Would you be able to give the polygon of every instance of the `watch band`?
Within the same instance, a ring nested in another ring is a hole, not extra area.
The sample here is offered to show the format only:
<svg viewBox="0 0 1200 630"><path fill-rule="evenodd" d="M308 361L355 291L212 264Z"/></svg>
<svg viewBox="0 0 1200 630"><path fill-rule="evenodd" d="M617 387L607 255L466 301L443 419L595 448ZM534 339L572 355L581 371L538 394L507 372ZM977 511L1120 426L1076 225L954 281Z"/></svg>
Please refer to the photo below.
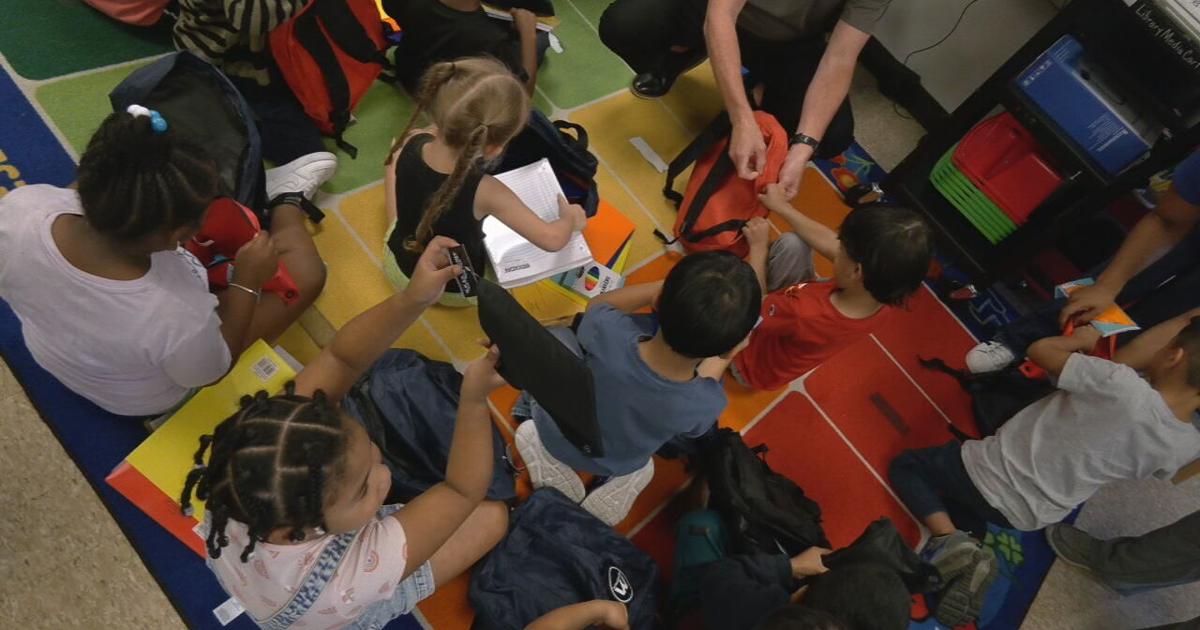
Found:
<svg viewBox="0 0 1200 630"><path fill-rule="evenodd" d="M815 150L819 147L821 141L798 131L789 138L789 147L798 144L804 144L811 147Z"/></svg>

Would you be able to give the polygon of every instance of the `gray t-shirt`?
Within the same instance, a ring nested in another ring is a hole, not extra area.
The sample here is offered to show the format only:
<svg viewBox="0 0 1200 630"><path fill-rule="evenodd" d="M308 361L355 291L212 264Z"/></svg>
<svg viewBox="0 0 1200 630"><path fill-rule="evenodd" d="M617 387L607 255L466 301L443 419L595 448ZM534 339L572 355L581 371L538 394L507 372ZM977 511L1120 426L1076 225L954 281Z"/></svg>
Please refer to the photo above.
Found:
<svg viewBox="0 0 1200 630"><path fill-rule="evenodd" d="M984 498L1020 530L1032 531L1061 520L1106 483L1124 480L1171 477L1178 469L1200 456L1200 432L1194 424L1179 421L1151 385L1128 366L1076 353L1069 358L1057 383L1060 390L1020 411L989 438L964 442L961 451L964 468Z"/></svg>
<svg viewBox="0 0 1200 630"><path fill-rule="evenodd" d="M598 419L605 456L597 458L589 457L573 446L563 435L552 418L533 400L530 413L544 445L554 457L573 468L598 475L621 475L634 472L643 466L659 448L676 436L698 437L711 428L727 403L723 387L715 379L698 376L686 382L671 381L658 374L643 361L638 351L638 343L645 335L632 316L607 305L597 305L588 310L579 326L576 346L568 339L562 339L578 353L581 349L594 378Z"/></svg>
<svg viewBox="0 0 1200 630"><path fill-rule="evenodd" d="M839 19L866 33L870 34L892 0L748 0L737 20L738 27L748 33L768 41L780 42L819 37L826 31L832 28Z"/></svg>

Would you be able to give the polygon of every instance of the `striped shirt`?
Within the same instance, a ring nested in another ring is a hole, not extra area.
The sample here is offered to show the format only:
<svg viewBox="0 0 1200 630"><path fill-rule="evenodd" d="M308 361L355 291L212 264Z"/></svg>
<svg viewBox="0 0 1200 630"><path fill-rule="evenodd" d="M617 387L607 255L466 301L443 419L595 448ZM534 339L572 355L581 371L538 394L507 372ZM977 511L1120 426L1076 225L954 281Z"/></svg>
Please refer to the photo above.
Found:
<svg viewBox="0 0 1200 630"><path fill-rule="evenodd" d="M218 66L228 75L250 79L265 87L270 81L268 69L270 64L268 34L277 26L288 19L306 5L308 0L179 0L179 17L174 28L174 39L176 47L181 50L188 50Z"/></svg>

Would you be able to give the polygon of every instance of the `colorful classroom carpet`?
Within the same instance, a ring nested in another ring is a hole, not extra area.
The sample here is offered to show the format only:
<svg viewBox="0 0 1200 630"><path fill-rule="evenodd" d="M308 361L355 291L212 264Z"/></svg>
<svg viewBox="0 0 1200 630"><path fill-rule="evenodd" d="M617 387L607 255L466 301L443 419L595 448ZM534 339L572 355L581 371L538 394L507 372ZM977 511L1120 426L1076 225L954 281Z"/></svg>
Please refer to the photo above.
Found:
<svg viewBox="0 0 1200 630"><path fill-rule="evenodd" d="M919 544L924 533L886 483L886 463L902 449L939 444L949 438L948 425L971 429L969 399L950 378L920 369L916 357L938 356L956 364L974 341L970 331L926 288L884 329L779 392L751 392L727 383L730 403L719 423L742 431L750 444L767 443L769 464L796 481L823 506L827 533L835 546L849 543L871 520L888 515L911 544ZM704 65L683 76L669 95L658 101L637 100L625 88L632 72L600 43L595 27L608 0L558 0L562 53L551 52L539 76L535 105L553 116L584 124L601 165L597 178L603 197L636 224L626 271L630 284L663 278L676 259L651 234L674 224L674 208L660 195L663 177L629 141L638 137L665 161L675 155L721 108L710 70ZM118 25L78 3L14 0L20 9L0 14L0 99L10 123L0 127L0 192L33 182L64 185L74 179L74 161L109 108L107 93L129 72L169 49L165 28L139 29ZM391 85L377 84L362 102L346 138L361 149L357 161L342 154L339 172L318 200L329 216L312 233L329 268L328 285L312 311L280 341L282 346L304 363L312 358L334 329L392 293L380 267L385 226L381 160L387 145L404 125L413 106L410 97ZM72 395L28 359L14 316L0 307L0 350L30 394L35 405L97 491L184 619L193 627L218 628L211 611L225 599L199 559L102 482L104 477L142 438L139 430ZM988 542L1002 560L1003 576L992 591L980 628L1017 628L1053 559L1041 535L994 530ZM679 494L690 480L678 462L659 460L654 481L619 528L658 560L669 577L674 545L672 524L684 506ZM878 181L883 172L857 144L844 154L808 170L796 205L832 227L847 213L839 192L860 181ZM474 310L434 307L396 343L461 366L481 353L474 340L482 336ZM462 578L421 604L418 612L389 626L466 630L472 621ZM517 291L529 310L544 314L578 311L576 303L535 287ZM510 407L517 393L503 389L493 397L497 419L511 439ZM918 604L912 627L937 628ZM993 314L984 315L964 318L973 327ZM250 627L243 616L230 627ZM828 273L829 262L821 260L817 269Z"/></svg>

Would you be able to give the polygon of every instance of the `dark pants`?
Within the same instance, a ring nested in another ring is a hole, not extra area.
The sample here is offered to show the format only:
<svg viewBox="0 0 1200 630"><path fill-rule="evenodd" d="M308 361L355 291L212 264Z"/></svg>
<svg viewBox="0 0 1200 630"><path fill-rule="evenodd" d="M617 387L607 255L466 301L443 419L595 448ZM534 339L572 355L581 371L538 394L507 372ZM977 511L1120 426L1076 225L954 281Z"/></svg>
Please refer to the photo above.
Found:
<svg viewBox="0 0 1200 630"><path fill-rule="evenodd" d="M962 463L961 446L956 440L938 447L906 450L894 459L889 468L889 476L892 486L902 501L919 520L937 512L947 512L958 528L978 536L986 533L986 523L991 522L1004 527L1012 527L1005 516L987 502L974 485Z"/></svg>
<svg viewBox="0 0 1200 630"><path fill-rule="evenodd" d="M230 76L231 80L253 110L262 143L264 157L276 165L282 165L304 155L328 150L316 125L309 117L277 71L272 71L272 82L267 86L261 86L252 80Z"/></svg>
<svg viewBox="0 0 1200 630"><path fill-rule="evenodd" d="M605 11L600 20L599 33L603 42L639 73L661 71L671 45L702 52L705 48L703 29L708 0L615 0ZM788 133L796 131L805 96L825 50L823 37L787 42L769 42L739 30L738 39L743 65L749 72L751 85L763 84L762 109L775 116ZM817 156L830 157L840 154L853 142L853 115L848 97L842 103L825 133Z"/></svg>
<svg viewBox="0 0 1200 630"><path fill-rule="evenodd" d="M1136 537L1124 537L1104 541L1096 540L1087 551L1089 569L1099 576L1107 584L1125 596L1159 588L1200 581L1200 510L1184 517L1173 523Z"/></svg>
<svg viewBox="0 0 1200 630"><path fill-rule="evenodd" d="M1118 304L1129 305L1127 312L1143 331L1200 305L1200 230L1194 230L1183 241L1160 259L1132 278L1117 298ZM1017 356L1024 356L1028 346L1039 339L1060 334L1057 318L1066 300L1053 300L1043 304L1027 315L1001 328L993 338L1009 347ZM1119 342L1127 342L1131 335L1118 336ZM1102 269L1096 269L1091 275L1095 278Z"/></svg>

